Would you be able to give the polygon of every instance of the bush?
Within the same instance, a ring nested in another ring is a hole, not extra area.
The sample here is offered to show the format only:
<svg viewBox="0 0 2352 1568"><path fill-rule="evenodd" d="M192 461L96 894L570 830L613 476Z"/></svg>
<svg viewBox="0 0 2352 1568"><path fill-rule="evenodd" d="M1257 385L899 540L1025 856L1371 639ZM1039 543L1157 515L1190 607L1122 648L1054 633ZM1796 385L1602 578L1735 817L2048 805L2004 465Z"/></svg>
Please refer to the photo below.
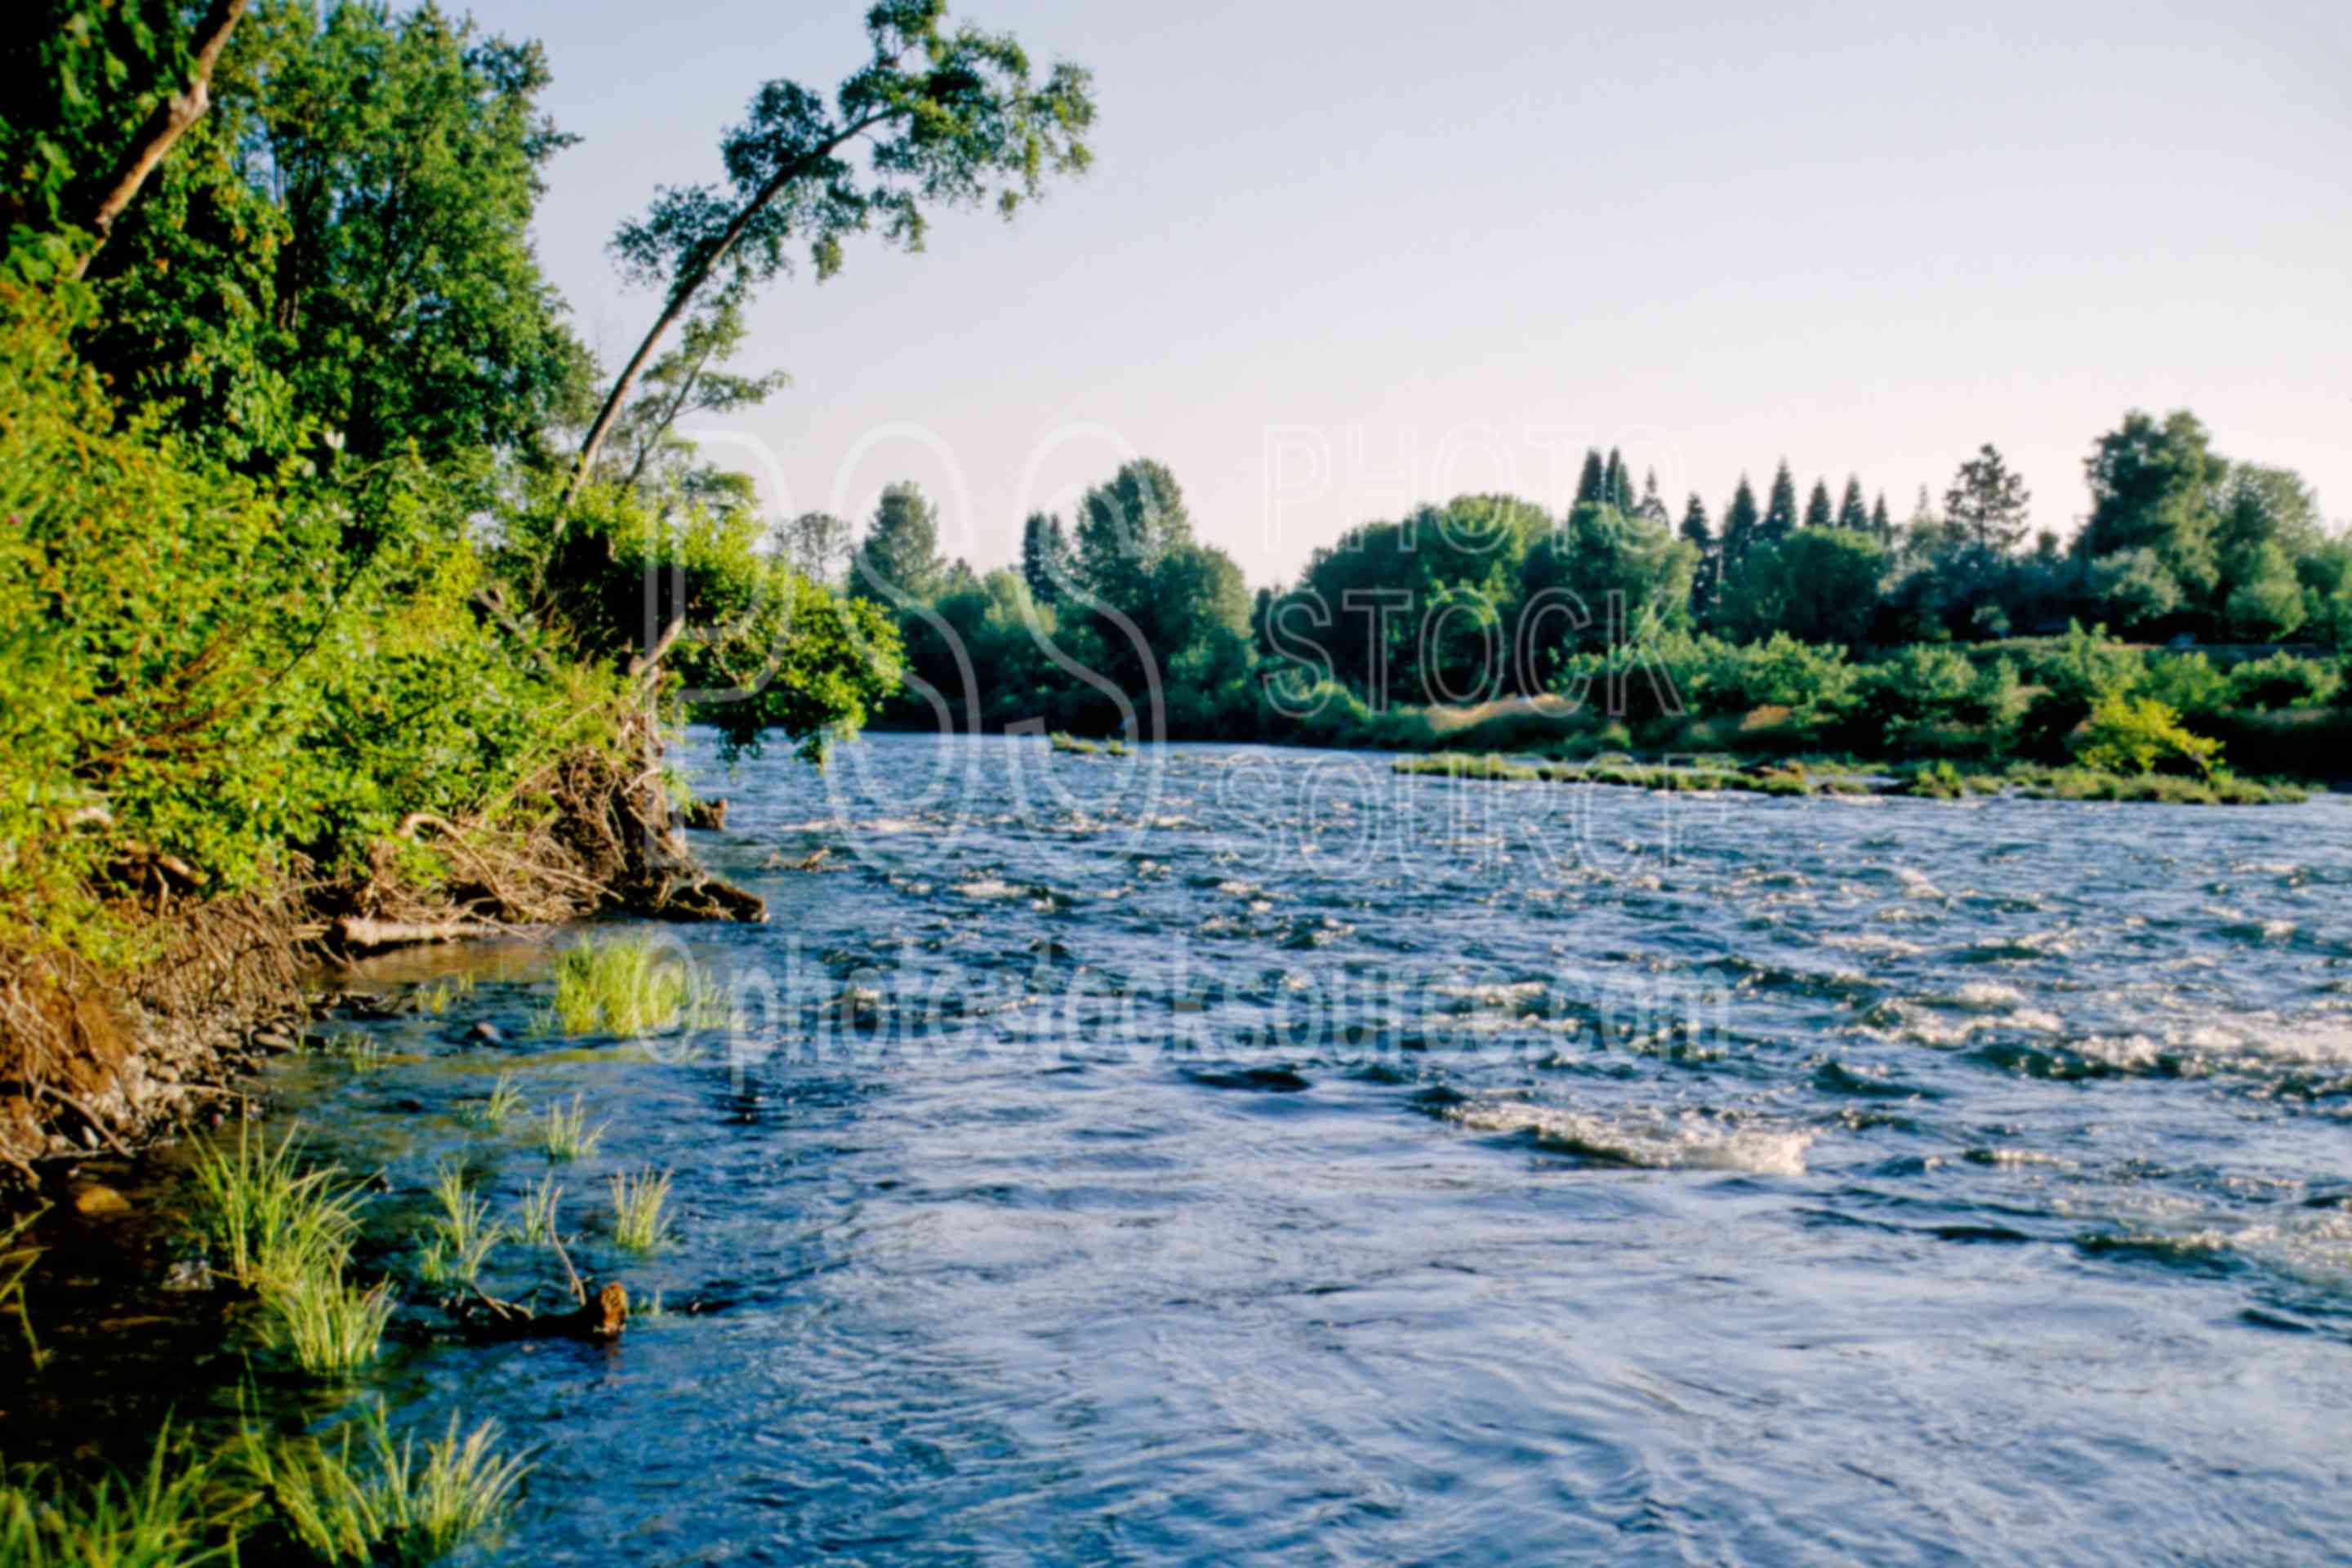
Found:
<svg viewBox="0 0 2352 1568"><path fill-rule="evenodd" d="M2232 704L2230 681L2202 652L2161 656L2150 661L2137 691L2190 718L2216 713Z"/></svg>
<svg viewBox="0 0 2352 1568"><path fill-rule="evenodd" d="M2326 663L2282 653L2237 667L2229 676L2226 688L2232 706L2260 710L2325 706L2337 695L2344 684L2340 671Z"/></svg>
<svg viewBox="0 0 2352 1568"><path fill-rule="evenodd" d="M2190 732L2180 725L2179 712L2152 699L2110 694L2094 707L2076 753L2086 765L2112 773L2186 772L2210 777L2221 752L2221 742Z"/></svg>
<svg viewBox="0 0 2352 1568"><path fill-rule="evenodd" d="M1841 650L1805 644L1783 633L1776 633L1765 643L1735 646L1709 637L1692 640L1676 666L1688 671L1685 701L1702 717L1735 716L1765 707L1785 708L1799 723L1819 722L1837 717L1848 702L1855 673Z"/></svg>

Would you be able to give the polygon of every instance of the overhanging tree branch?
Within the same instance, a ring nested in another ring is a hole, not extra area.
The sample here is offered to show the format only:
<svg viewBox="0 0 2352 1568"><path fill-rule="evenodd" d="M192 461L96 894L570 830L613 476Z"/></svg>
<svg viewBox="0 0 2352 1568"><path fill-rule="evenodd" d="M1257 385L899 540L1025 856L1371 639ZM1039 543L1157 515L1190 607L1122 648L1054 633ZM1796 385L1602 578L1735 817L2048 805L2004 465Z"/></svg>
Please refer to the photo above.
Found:
<svg viewBox="0 0 2352 1568"><path fill-rule="evenodd" d="M180 137L205 114L209 106L209 82L215 65L249 0L212 0L195 35L194 54L187 80L180 89L163 100L147 119L85 222L96 237L71 274L80 279L110 237L112 226Z"/></svg>

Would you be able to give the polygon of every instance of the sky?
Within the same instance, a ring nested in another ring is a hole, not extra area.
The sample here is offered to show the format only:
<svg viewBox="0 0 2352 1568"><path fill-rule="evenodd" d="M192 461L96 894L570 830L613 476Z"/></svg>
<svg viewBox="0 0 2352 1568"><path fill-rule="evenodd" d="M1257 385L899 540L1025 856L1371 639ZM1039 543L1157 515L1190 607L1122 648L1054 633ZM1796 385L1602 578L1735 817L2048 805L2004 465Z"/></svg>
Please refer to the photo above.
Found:
<svg viewBox="0 0 2352 1568"><path fill-rule="evenodd" d="M966 0L954 13L1093 70L1099 109L1093 170L1019 215L950 214L917 256L856 240L840 276L781 279L756 303L740 370L787 369L795 384L759 410L694 429L713 458L752 473L780 515L819 508L863 520L884 483L912 479L940 504L943 545L983 569L1013 560L1029 510L1061 510L1137 454L1166 462L1183 487L1197 536L1231 552L1255 584L1284 581L1345 528L1466 491L1507 490L1561 508L1585 446L1621 447L1636 474L1653 469L1676 515L1694 490L1717 517L1743 472L1761 489L1784 457L1802 487L1854 474L1902 520L1985 441L1998 446L2032 487L2035 526L2069 533L2086 509L2082 458L2128 408L2195 410L2226 455L2301 470L2332 519L2352 518L2352 14L2341 0L2223 6L2149 0L1915 8L1860 4L1490 4L1476 0L1206 0L1179 7L1108 0ZM555 79L545 105L582 142L556 160L536 231L544 264L606 363L624 359L659 302L621 285L605 245L657 186L716 179L718 137L768 78L831 89L866 52L856 0L482 2L473 14L489 30L543 40Z"/></svg>

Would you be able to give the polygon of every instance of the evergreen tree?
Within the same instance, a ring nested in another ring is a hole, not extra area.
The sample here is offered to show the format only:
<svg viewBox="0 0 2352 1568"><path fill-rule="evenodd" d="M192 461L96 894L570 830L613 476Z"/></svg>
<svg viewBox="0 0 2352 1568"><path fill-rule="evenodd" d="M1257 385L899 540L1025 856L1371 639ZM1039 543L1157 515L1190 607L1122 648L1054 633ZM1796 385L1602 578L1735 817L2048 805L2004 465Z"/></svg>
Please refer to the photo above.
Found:
<svg viewBox="0 0 2352 1568"><path fill-rule="evenodd" d="M1809 496L1803 520L1803 526L1808 529L1827 529L1832 526L1833 515L1831 500L1824 481L1817 480Z"/></svg>
<svg viewBox="0 0 2352 1568"><path fill-rule="evenodd" d="M1850 477L1843 495L1836 520L1836 525L1840 530L1856 532L1864 532L1870 531L1871 521L1857 475Z"/></svg>
<svg viewBox="0 0 2352 1568"><path fill-rule="evenodd" d="M1710 623L1719 586L1718 559L1716 541L1705 504L1695 492L1689 498L1679 531L1681 538L1698 553L1692 588L1692 611L1695 621L1702 627Z"/></svg>
<svg viewBox="0 0 2352 1568"><path fill-rule="evenodd" d="M1744 474L1725 515L1718 553L1722 567L1727 570L1743 558L1757 540L1760 526L1759 510L1749 479Z"/></svg>
<svg viewBox="0 0 2352 1568"><path fill-rule="evenodd" d="M1050 605L1059 602L1063 584L1068 580L1072 564L1068 542L1059 514L1034 513L1024 521L1020 571L1034 603Z"/></svg>
<svg viewBox="0 0 2352 1568"><path fill-rule="evenodd" d="M1600 503L1604 498L1605 476L1601 456L1597 449L1588 449L1580 477L1573 507Z"/></svg>
<svg viewBox="0 0 2352 1568"><path fill-rule="evenodd" d="M2021 544L2027 534L2029 494L2021 477L2008 469L2000 454L1990 442L1981 447L1979 456L1962 464L1946 498L1947 521L1983 554L1995 557L2010 555Z"/></svg>
<svg viewBox="0 0 2352 1568"><path fill-rule="evenodd" d="M937 510L913 483L905 482L889 485L883 491L866 537L858 549L853 587L888 595L892 593L920 598L929 598L942 580L944 566L938 548Z"/></svg>
<svg viewBox="0 0 2352 1568"><path fill-rule="evenodd" d="M1622 512L1630 512L1634 503L1630 475L1622 461L1620 451L1612 447L1607 457L1603 478L1603 501Z"/></svg>
<svg viewBox="0 0 2352 1568"><path fill-rule="evenodd" d="M1876 498L1870 518L1870 530L1884 543L1891 543L1894 534L1894 530L1885 497L1882 490Z"/></svg>
<svg viewBox="0 0 2352 1568"><path fill-rule="evenodd" d="M1669 515L1660 492L1655 469L1652 468L1646 471L1644 491L1641 504L1642 513L1652 521L1663 524L1668 521Z"/></svg>
<svg viewBox="0 0 2352 1568"><path fill-rule="evenodd" d="M1777 470L1765 512L1759 528L1759 537L1766 542L1775 542L1793 532L1797 523L1797 503L1792 477L1787 461L1783 458Z"/></svg>

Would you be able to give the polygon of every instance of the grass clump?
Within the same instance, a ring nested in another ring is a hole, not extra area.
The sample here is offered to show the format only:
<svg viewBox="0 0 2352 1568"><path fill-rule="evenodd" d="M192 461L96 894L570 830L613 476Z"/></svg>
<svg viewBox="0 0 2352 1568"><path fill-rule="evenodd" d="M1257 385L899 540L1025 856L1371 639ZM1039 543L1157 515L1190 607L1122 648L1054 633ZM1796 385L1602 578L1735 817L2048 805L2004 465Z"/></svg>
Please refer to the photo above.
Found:
<svg viewBox="0 0 2352 1568"><path fill-rule="evenodd" d="M610 1185L614 1213L614 1235L616 1244L628 1250L641 1253L654 1251L666 1238L667 1224L664 1209L673 1184L671 1173L646 1171L638 1173L622 1173L611 1176Z"/></svg>
<svg viewBox="0 0 2352 1568"><path fill-rule="evenodd" d="M560 1102L550 1102L545 1110L541 1131L541 1144L550 1161L571 1161L589 1156L599 1146L610 1122L588 1126L582 1095L575 1094L568 1109Z"/></svg>
<svg viewBox="0 0 2352 1568"><path fill-rule="evenodd" d="M500 1237L500 1227L491 1222L489 1204L466 1187L462 1168L452 1161L437 1166L435 1194L443 1212L434 1220L434 1233L424 1245L420 1271L427 1281L436 1283L471 1283Z"/></svg>
<svg viewBox="0 0 2352 1568"><path fill-rule="evenodd" d="M44 1467L20 1467L0 1482L0 1561L19 1568L189 1568L212 1562L236 1562L235 1542L224 1540L217 1526L213 1460L189 1453L166 1422L145 1468L135 1476L110 1470L84 1483Z"/></svg>
<svg viewBox="0 0 2352 1568"><path fill-rule="evenodd" d="M303 1280L265 1297L273 1319L268 1336L271 1343L289 1349L302 1370L318 1376L348 1373L373 1361L379 1352L382 1335L395 1305L388 1282L365 1290L349 1283L338 1273Z"/></svg>
<svg viewBox="0 0 2352 1568"><path fill-rule="evenodd" d="M520 1208L520 1225L515 1228L517 1236L527 1244L549 1245L558 1235L558 1207L563 1188L551 1174L528 1187Z"/></svg>
<svg viewBox="0 0 2352 1568"><path fill-rule="evenodd" d="M489 1095L469 1108L468 1116L477 1124L490 1131L500 1131L522 1106L524 1098L512 1072L501 1072L497 1079Z"/></svg>
<svg viewBox="0 0 2352 1568"><path fill-rule="evenodd" d="M715 1027L726 1022L725 998L719 987L681 959L665 960L656 943L634 937L600 942L584 941L566 951L557 963L554 997L547 1011L534 1018L534 1032L581 1035L600 1032L632 1038L667 1029Z"/></svg>
<svg viewBox="0 0 2352 1568"><path fill-rule="evenodd" d="M309 1555L327 1563L419 1564L443 1558L462 1544L488 1536L510 1510L529 1465L525 1456L500 1452L498 1425L488 1419L462 1436L459 1418L453 1415L444 1438L424 1444L421 1460L414 1436L394 1443L380 1405L362 1424L365 1439L354 1455L353 1426L347 1423L329 1440L308 1435L289 1439L267 1436L248 1426L233 1449L234 1462L246 1486L268 1502L281 1527Z"/></svg>
<svg viewBox="0 0 2352 1568"><path fill-rule="evenodd" d="M290 1129L274 1149L252 1135L241 1121L234 1153L216 1143L198 1149L194 1165L196 1191L189 1222L200 1237L218 1248L226 1266L239 1283L263 1289L286 1289L341 1273L358 1227L361 1192L332 1165L303 1170L297 1132Z"/></svg>

